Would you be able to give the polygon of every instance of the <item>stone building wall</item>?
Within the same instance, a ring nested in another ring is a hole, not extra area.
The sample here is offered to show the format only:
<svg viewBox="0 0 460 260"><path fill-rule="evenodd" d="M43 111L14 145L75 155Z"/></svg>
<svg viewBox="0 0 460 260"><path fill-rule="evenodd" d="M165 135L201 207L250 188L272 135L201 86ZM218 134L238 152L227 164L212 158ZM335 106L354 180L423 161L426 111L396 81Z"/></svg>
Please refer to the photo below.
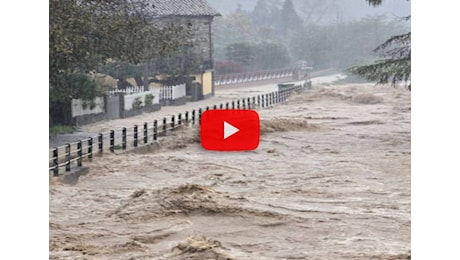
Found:
<svg viewBox="0 0 460 260"><path fill-rule="evenodd" d="M162 22L167 23L179 24L184 26L190 28L192 33L192 37L190 40L193 44L192 50L195 56L198 60L201 67L197 68L193 68L193 73L200 73L205 70L213 68L212 45L212 41L211 34L213 17L209 16L192 16L190 17L168 17L162 18Z"/></svg>

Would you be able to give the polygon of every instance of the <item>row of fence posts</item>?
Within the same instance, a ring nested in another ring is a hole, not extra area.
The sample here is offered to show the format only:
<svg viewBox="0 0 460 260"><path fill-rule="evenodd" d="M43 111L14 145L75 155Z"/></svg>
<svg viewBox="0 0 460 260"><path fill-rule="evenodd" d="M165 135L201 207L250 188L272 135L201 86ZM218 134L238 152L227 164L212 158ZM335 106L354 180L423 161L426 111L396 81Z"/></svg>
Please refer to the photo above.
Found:
<svg viewBox="0 0 460 260"><path fill-rule="evenodd" d="M212 109L246 109L266 108L278 103L284 102L293 92L301 90L303 86L297 86L287 89L274 92L234 101L222 103L218 106L214 105ZM72 162L76 161L78 167L82 166L82 162L85 157L91 160L93 157L93 143L94 137L83 140L77 141L77 157L72 158L71 144L65 144L65 161L59 164L59 147L52 148L52 165L49 170L52 171L54 176L59 176L59 167L65 167L66 172L70 172ZM176 121L176 117L172 115L169 125L171 130L190 123L193 125L200 124L202 115L204 112L202 108L197 109L199 110L186 111L185 114L179 113ZM141 131L141 140L139 140L139 128L137 124L133 128L133 147L138 147L140 142L147 145L149 141L149 132L148 123L145 122ZM158 120L154 120L152 125L153 133L152 132L153 141L157 141L160 134L164 136L168 130L168 126L167 117L162 118L162 125L160 128ZM115 143L116 137L114 129L109 131L109 150L113 153L118 148ZM127 128L121 128L121 149L125 150L129 148L127 140L128 134ZM97 137L97 143L98 153L102 154L104 150L104 134L100 133ZM86 153L84 153L83 144L86 141ZM204 111L210 110L211 108L207 106Z"/></svg>

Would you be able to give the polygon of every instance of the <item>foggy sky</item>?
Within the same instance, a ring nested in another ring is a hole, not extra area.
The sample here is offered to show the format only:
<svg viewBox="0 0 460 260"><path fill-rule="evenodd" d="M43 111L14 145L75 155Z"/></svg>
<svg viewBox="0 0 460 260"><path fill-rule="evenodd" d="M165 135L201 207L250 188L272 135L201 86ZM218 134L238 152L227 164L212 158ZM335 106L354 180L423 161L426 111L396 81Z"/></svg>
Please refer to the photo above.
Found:
<svg viewBox="0 0 460 260"><path fill-rule="evenodd" d="M328 9L327 13L323 19L323 22L327 23L328 21L333 20L338 16L345 21L358 20L369 15L380 15L385 14L391 17L402 17L410 15L411 9L411 2L404 0L385 0L383 4L378 7L370 7L365 0L336 0L334 7ZM228 14L236 10L239 4L245 11L252 11L256 4L257 0L206 0L215 8L224 15ZM299 7L299 3L306 0L293 0L299 14L302 18L302 12Z"/></svg>

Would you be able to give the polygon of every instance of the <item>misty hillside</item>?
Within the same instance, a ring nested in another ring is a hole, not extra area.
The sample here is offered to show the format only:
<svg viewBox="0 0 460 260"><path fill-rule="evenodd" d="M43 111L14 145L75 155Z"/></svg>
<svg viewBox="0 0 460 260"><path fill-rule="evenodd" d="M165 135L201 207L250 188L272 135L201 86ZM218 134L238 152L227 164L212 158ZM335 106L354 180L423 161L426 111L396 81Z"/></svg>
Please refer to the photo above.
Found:
<svg viewBox="0 0 460 260"><path fill-rule="evenodd" d="M315 14L317 17L321 17L321 23L325 23L339 19L344 21L357 20L369 15L379 15L386 14L389 16L406 16L410 14L411 10L411 5L409 1L403 0L386 0L380 7L370 7L365 0L324 0L319 5ZM259 0L206 0L215 8L224 15L231 13L236 10L239 6L246 11L252 11ZM313 6L319 1L297 0L293 0L294 4L300 15L307 16L308 14L313 8L309 8L309 6ZM274 2L279 2L280 6L284 1L282 0L261 0L259 1Z"/></svg>
<svg viewBox="0 0 460 260"><path fill-rule="evenodd" d="M277 0L225 1L207 0L215 3L217 7L224 15L215 19L213 31L214 37L214 57L216 61L216 71L222 74L277 69L291 66L300 61L306 61L308 65L318 70L332 68L340 70L374 62L380 57L373 50L391 36L407 33L410 29L410 21L399 18L410 15L410 3L403 0L385 0L386 5L376 8L369 6L365 0ZM238 1L244 4L238 6Z"/></svg>

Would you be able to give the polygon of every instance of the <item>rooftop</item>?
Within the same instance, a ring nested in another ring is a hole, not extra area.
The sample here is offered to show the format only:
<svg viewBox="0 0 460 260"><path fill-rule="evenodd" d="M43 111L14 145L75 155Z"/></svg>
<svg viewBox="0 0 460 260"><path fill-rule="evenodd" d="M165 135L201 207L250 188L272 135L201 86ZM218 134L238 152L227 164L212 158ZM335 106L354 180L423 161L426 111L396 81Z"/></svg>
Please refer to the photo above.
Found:
<svg viewBox="0 0 460 260"><path fill-rule="evenodd" d="M153 11L156 15L163 16L168 16L172 15L181 16L218 16L222 15L205 0L148 0L153 6Z"/></svg>

